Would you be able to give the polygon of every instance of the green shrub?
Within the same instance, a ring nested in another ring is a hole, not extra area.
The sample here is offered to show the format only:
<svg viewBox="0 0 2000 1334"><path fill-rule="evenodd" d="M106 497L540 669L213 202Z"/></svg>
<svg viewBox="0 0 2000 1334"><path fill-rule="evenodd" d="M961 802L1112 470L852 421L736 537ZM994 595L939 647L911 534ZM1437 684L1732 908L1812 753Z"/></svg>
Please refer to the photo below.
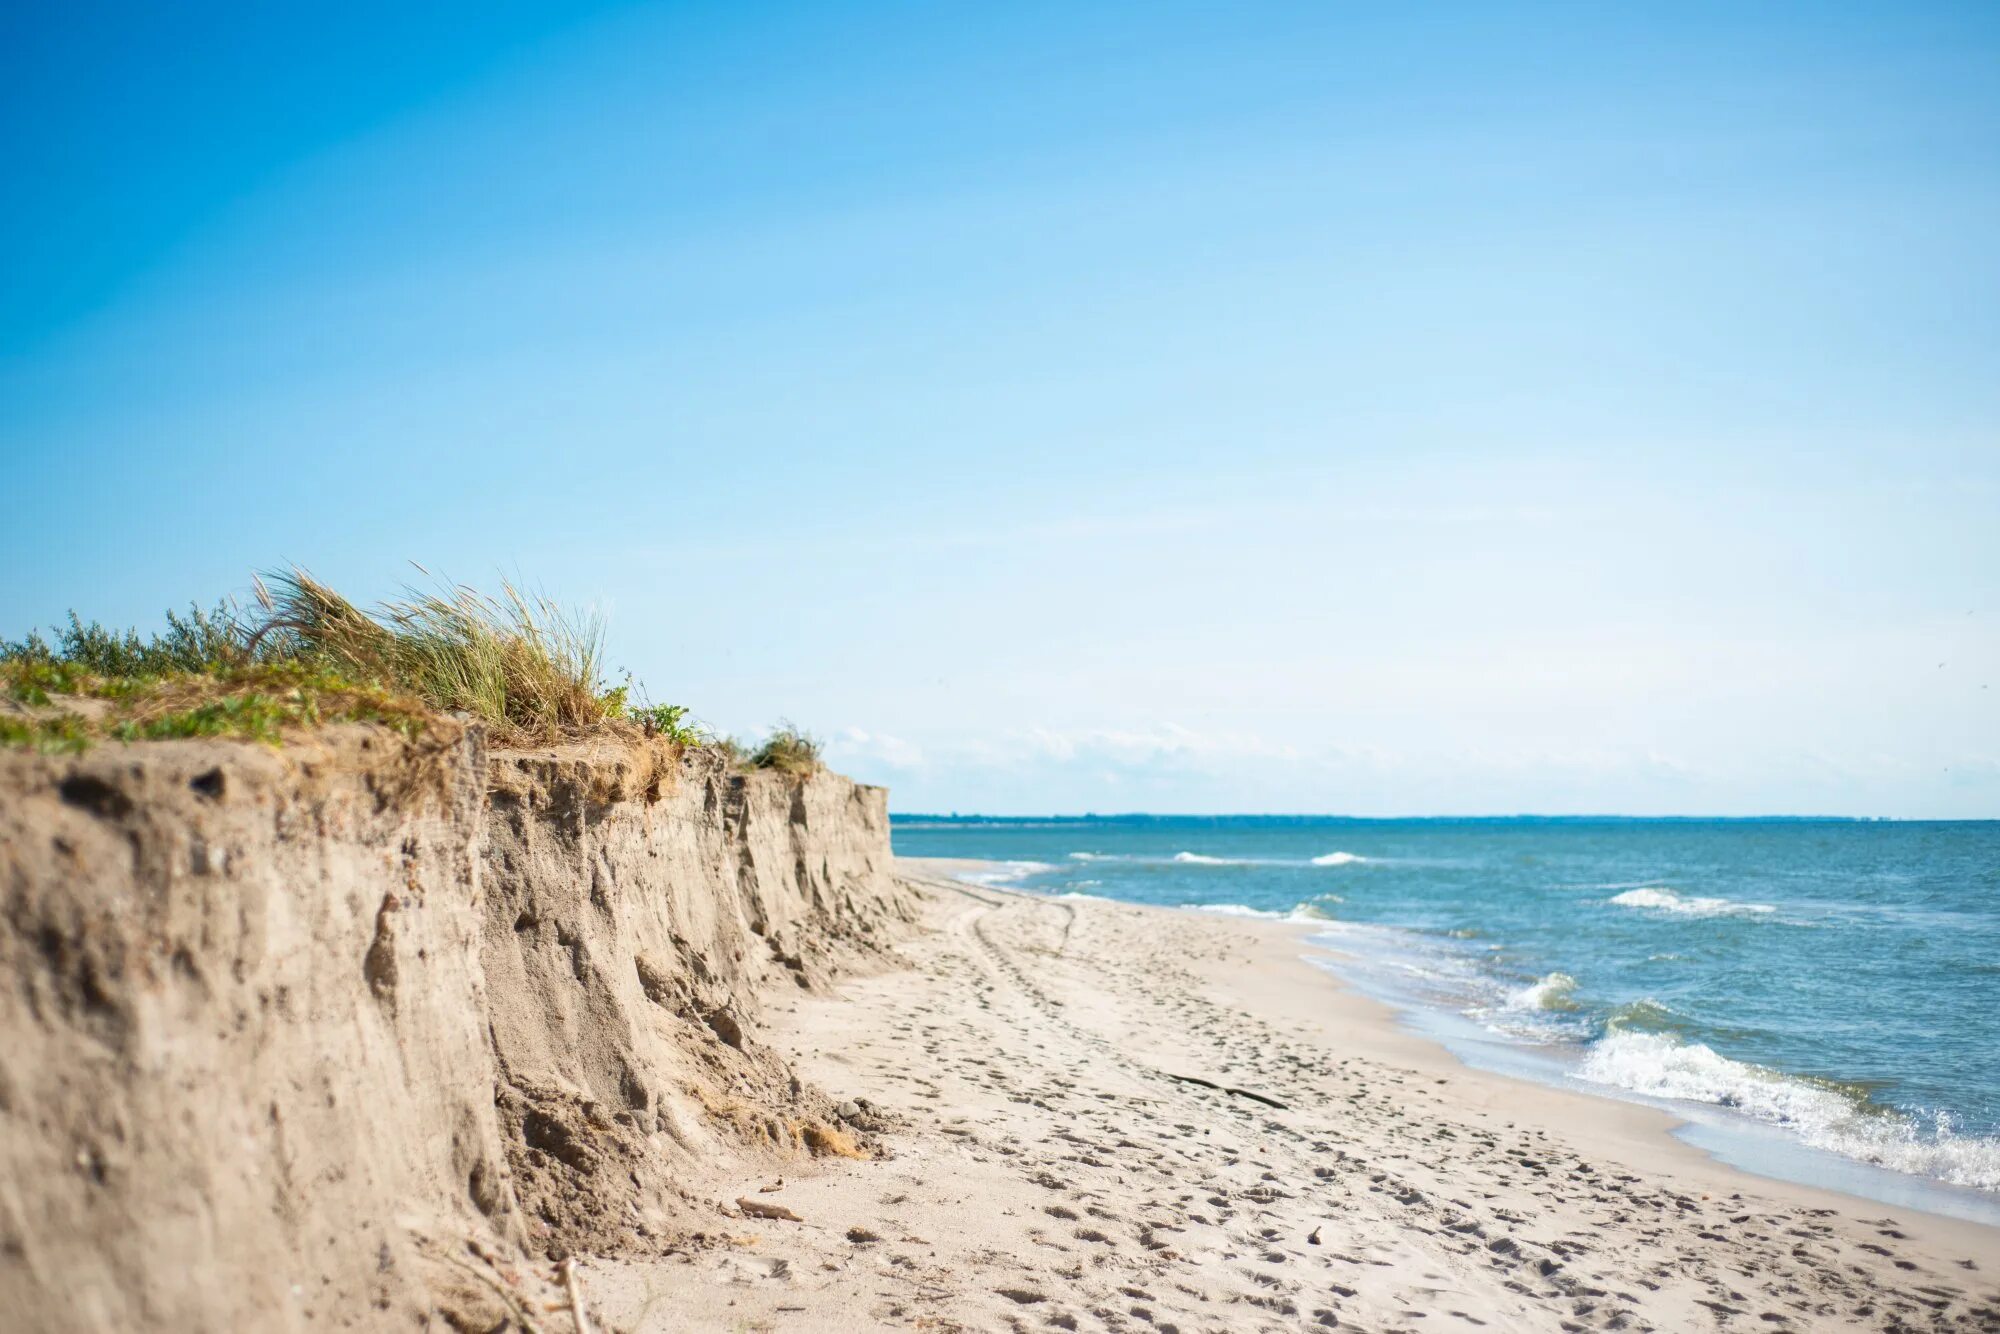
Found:
<svg viewBox="0 0 2000 1334"><path fill-rule="evenodd" d="M750 766L792 774L810 774L822 768L822 744L818 738L785 720L781 720L768 737L749 757Z"/></svg>
<svg viewBox="0 0 2000 1334"><path fill-rule="evenodd" d="M0 661L61 664L102 676L136 678L202 671L243 658L244 629L227 603L205 612L192 603L186 616L170 610L166 614L169 630L143 640L133 628L120 632L106 629L100 622L83 623L73 610L67 627L58 630L54 646L33 631L22 641L0 642Z"/></svg>
<svg viewBox="0 0 2000 1334"><path fill-rule="evenodd" d="M706 739L700 728L689 720L690 711L687 706L660 704L631 709L626 715L629 720L640 726L648 737L661 737L681 746L695 746L703 744Z"/></svg>

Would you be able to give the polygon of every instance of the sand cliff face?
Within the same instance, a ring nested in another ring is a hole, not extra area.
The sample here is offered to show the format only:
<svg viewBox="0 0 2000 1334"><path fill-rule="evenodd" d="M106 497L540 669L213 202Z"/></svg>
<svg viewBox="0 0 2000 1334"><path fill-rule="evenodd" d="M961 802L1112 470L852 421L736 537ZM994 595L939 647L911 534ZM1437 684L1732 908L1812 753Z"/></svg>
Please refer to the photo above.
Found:
<svg viewBox="0 0 2000 1334"><path fill-rule="evenodd" d="M824 773L796 780L731 776L713 756L660 769L661 757L642 751L603 756L578 748L492 758L482 950L501 1112L532 1244L616 1249L640 1247L673 1231L680 1192L677 1169L691 1156L714 1156L747 1144L783 1154L850 1147L824 1096L794 1080L788 1067L753 1038L759 986L774 978L805 987L818 985L845 960L870 952L912 913L890 878L885 792Z"/></svg>
<svg viewBox="0 0 2000 1334"><path fill-rule="evenodd" d="M853 1151L858 1137L756 1037L757 988L776 976L810 988L895 933L910 911L891 881L884 794L835 776L731 775L714 757L622 742L488 756L479 736L444 724L414 743L374 727L334 728L281 750L201 740L100 747L76 759L0 753L0 1308L14 1329L492 1327L554 1296L526 1257L658 1249L714 1213L683 1184L693 1161Z"/></svg>

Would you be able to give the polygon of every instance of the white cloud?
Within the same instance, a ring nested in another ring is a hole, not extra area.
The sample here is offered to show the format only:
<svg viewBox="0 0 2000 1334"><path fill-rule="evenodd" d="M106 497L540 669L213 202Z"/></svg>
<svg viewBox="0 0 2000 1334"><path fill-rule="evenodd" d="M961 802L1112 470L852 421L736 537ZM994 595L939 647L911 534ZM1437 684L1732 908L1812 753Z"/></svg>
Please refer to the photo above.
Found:
<svg viewBox="0 0 2000 1334"><path fill-rule="evenodd" d="M906 773L920 769L926 764L923 749L898 737L880 733L873 733L857 727L848 727L840 730L828 743L828 757L838 766L847 764L864 773L878 768Z"/></svg>

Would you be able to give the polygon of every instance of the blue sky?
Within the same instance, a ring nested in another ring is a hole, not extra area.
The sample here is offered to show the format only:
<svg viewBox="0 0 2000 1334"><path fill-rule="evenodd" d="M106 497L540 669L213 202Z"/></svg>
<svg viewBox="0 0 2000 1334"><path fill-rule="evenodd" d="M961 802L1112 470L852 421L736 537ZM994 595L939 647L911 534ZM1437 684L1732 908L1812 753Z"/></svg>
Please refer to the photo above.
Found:
<svg viewBox="0 0 2000 1334"><path fill-rule="evenodd" d="M609 616L613 661L721 728L750 733L783 714L830 737L835 760L912 810L2000 814L2000 79L2000 12L1987 5L1363 6L477 5L13 7L1 19L0 440L10 496L0 534L0 634L84 614L154 626L164 607L246 588L251 570L296 561L364 599L395 592L413 561L476 584L515 574Z"/></svg>

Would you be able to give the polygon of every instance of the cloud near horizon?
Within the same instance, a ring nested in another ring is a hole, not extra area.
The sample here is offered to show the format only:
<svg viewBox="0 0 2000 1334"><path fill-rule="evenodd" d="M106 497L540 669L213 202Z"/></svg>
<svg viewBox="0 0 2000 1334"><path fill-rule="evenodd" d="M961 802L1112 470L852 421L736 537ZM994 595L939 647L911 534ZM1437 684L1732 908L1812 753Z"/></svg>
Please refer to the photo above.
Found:
<svg viewBox="0 0 2000 1334"><path fill-rule="evenodd" d="M890 788L892 809L901 813L1062 814L1133 812L1201 814L1278 813L1349 815L1500 814L1931 815L1855 804L1858 795L1894 793L1915 778L1910 761L1886 754L1850 760L1804 750L1787 759L1789 788L1819 803L1776 809L1759 801L1767 773L1694 763L1650 748L1629 746L1527 751L1464 748L1412 753L1372 746L1302 745L1235 731L1205 732L1172 722L1148 728L1063 730L1035 727L922 743L857 728L841 729L827 744L828 762L843 773ZM1972 811L2000 799L2000 760L1961 751L1949 766ZM1487 793L1512 793L1514 802L1495 803ZM1235 798L1217 805L1216 792Z"/></svg>

